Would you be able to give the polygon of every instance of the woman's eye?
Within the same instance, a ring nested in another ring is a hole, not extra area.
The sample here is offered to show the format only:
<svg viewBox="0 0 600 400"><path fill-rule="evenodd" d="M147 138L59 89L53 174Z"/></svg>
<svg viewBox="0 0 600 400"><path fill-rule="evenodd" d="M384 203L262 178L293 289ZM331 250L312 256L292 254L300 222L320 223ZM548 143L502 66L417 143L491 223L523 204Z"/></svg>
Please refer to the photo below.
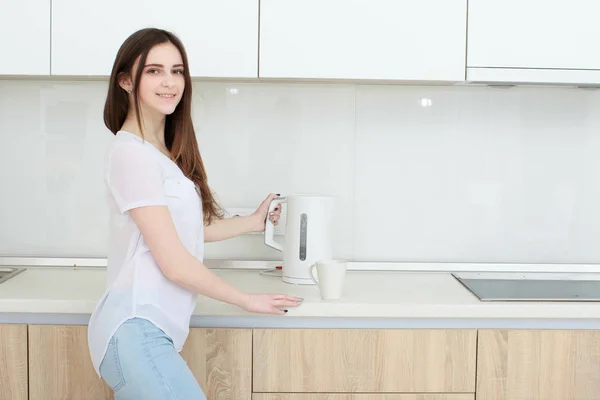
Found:
<svg viewBox="0 0 600 400"><path fill-rule="evenodd" d="M185 72L182 70L175 70L174 72L177 74L182 74Z"/></svg>
<svg viewBox="0 0 600 400"><path fill-rule="evenodd" d="M157 73L159 71L155 69L150 69L149 68L148 73L153 74Z"/></svg>

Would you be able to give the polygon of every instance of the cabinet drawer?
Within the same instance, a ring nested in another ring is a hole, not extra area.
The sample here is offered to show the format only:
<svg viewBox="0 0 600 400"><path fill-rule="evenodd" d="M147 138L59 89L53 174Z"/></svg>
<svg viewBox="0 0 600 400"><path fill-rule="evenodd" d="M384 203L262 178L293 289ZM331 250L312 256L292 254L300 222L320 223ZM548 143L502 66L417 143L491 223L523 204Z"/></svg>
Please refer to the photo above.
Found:
<svg viewBox="0 0 600 400"><path fill-rule="evenodd" d="M475 400L475 394L303 394L275 393L271 394L255 393L251 400Z"/></svg>
<svg viewBox="0 0 600 400"><path fill-rule="evenodd" d="M28 400L28 394L27 337L27 325L18 324L0 324L0 375L2 378L0 381L0 399L21 400Z"/></svg>
<svg viewBox="0 0 600 400"><path fill-rule="evenodd" d="M113 398L111 389L95 372L90 356L87 339L87 326L39 325L29 325L29 344L29 379L30 385L29 400L71 399L84 400L109 400Z"/></svg>
<svg viewBox="0 0 600 400"><path fill-rule="evenodd" d="M600 331L596 330L577 331L573 330L480 330L478 343L477 400L532 400L565 399L587 400L598 399L600 391Z"/></svg>
<svg viewBox="0 0 600 400"><path fill-rule="evenodd" d="M455 392L470 393L475 392L476 330L438 330L316 329L255 329L253 340L253 372L254 392L304 392L323 393L346 392L393 392L446 393Z"/></svg>
<svg viewBox="0 0 600 400"><path fill-rule="evenodd" d="M201 386L207 398L211 400L251 400L251 385L252 333L251 329L191 328L187 339L181 354Z"/></svg>

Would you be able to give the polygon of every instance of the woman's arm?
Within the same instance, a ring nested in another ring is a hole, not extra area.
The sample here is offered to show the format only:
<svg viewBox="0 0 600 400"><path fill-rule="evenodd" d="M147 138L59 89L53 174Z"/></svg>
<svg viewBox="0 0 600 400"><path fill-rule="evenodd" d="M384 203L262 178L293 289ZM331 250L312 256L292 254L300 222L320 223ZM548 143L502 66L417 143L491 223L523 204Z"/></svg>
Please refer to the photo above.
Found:
<svg viewBox="0 0 600 400"><path fill-rule="evenodd" d="M110 153L107 177L106 182L121 213L129 212L147 243L164 276L173 282L194 292L225 302L236 305L251 312L283 314L282 308L292 307L300 304L300 299L279 294L251 294L243 292L219 278L199 260L187 251L179 237L167 205L161 171L143 146L135 142L117 144Z"/></svg>
<svg viewBox="0 0 600 400"><path fill-rule="evenodd" d="M264 221L259 221L254 214L249 216L243 216L230 218L216 219L209 225L205 225L204 230L204 242L212 242L224 240L236 236L252 232L260 231L261 223L264 227Z"/></svg>
<svg viewBox="0 0 600 400"><path fill-rule="evenodd" d="M246 293L229 284L217 276L200 261L187 251L178 237L173 221L167 207L162 205L134 208L129 211L132 217L139 228L162 272L169 280L190 290L215 299L238 306L249 312L285 314L279 307L285 308L298 306L301 302L300 298L278 294L252 294Z"/></svg>
<svg viewBox="0 0 600 400"><path fill-rule="evenodd" d="M255 212L249 216L237 217L213 220L211 224L204 227L204 242L210 242L221 241L232 237L251 232L263 232L265 229L265 223L269 206L272 200L278 196L277 194L270 194L259 206ZM281 213L281 207L279 204L275 209L270 218L274 225L278 224L279 217Z"/></svg>

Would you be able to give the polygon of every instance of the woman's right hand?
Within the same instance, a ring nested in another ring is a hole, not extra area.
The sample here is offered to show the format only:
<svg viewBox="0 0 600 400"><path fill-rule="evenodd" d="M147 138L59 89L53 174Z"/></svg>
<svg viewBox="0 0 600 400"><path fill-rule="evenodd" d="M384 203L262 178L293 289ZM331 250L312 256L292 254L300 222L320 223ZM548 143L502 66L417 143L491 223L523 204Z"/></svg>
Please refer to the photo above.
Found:
<svg viewBox="0 0 600 400"><path fill-rule="evenodd" d="M243 309L249 312L284 315L289 307L298 307L302 302L304 300L298 297L283 295L285 294L248 294L246 300L242 306Z"/></svg>

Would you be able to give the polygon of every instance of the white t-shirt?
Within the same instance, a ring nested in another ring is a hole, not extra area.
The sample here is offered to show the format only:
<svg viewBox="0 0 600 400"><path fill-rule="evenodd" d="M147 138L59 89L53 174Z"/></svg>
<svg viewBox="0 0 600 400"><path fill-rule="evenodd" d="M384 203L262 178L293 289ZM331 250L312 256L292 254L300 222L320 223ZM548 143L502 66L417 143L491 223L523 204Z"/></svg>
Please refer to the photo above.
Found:
<svg viewBox="0 0 600 400"><path fill-rule="evenodd" d="M193 182L186 177L175 163L148 142L129 132L119 131L108 153L106 174L107 194L110 212L110 238L107 269L107 289L94 310L88 325L88 342L92 361L97 373L111 338L120 325L128 319L136 317L148 319L170 336L177 351L181 351L188 334L190 318L196 303L198 295L168 280L163 274L138 228L128 211L141 206L164 205L168 207L179 237L186 249L202 261L204 253L204 228L201 198Z"/></svg>

